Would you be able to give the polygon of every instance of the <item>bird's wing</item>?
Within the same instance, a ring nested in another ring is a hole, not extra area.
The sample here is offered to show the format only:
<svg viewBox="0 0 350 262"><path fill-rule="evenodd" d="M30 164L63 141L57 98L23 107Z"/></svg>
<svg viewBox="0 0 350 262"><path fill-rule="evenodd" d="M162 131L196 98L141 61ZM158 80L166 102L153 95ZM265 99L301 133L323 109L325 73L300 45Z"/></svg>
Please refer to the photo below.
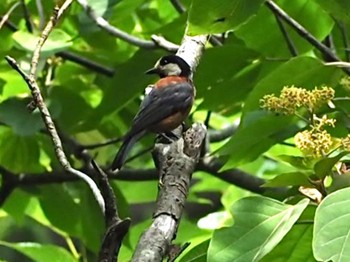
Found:
<svg viewBox="0 0 350 262"><path fill-rule="evenodd" d="M152 125L156 124L167 117L175 113L180 111L184 111L189 108L192 104L194 94L193 88L189 82L183 82L170 85L164 88L154 88L145 97L140 106L139 112L138 112L133 121L133 125L130 133L137 133L152 126Z"/></svg>

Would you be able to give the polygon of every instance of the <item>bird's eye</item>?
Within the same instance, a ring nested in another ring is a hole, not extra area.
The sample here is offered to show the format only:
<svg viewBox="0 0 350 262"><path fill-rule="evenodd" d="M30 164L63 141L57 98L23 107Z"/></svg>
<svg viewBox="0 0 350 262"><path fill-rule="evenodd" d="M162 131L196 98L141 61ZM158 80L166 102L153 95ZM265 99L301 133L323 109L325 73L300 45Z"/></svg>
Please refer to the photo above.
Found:
<svg viewBox="0 0 350 262"><path fill-rule="evenodd" d="M163 64L167 64L168 62L169 61L165 59L164 61L163 59Z"/></svg>

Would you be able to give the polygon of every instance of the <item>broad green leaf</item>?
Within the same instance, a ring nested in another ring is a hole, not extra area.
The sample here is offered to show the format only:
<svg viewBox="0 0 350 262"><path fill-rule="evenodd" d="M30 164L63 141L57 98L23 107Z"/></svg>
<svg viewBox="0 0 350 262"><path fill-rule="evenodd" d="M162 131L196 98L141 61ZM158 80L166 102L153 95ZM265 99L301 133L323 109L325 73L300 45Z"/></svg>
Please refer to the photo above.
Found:
<svg viewBox="0 0 350 262"><path fill-rule="evenodd" d="M324 0L318 0L318 2L323 9L328 13L335 17L336 18L345 22L349 25L350 25L350 3L349 1L337 0L332 1Z"/></svg>
<svg viewBox="0 0 350 262"><path fill-rule="evenodd" d="M260 0L253 0L248 2L244 0L223 0L219 1L211 0L206 1L198 0L193 0L189 13L189 20L188 33L191 35L219 33L234 29L246 21L251 17L256 14L260 7L264 1Z"/></svg>
<svg viewBox="0 0 350 262"><path fill-rule="evenodd" d="M272 187L293 186L299 186L303 185L303 186L307 185L310 186L311 184L308 179L308 177L313 173L297 172L292 172L290 173L286 173L278 175L272 179L267 181L263 186L266 187Z"/></svg>
<svg viewBox="0 0 350 262"><path fill-rule="evenodd" d="M5 100L5 101L0 104L0 122L4 123L12 127L13 131L17 134L22 136L26 136L33 135L41 129L44 125L39 112L36 109L34 112L30 112L27 107L27 106L30 101L29 99L22 100L15 98Z"/></svg>
<svg viewBox="0 0 350 262"><path fill-rule="evenodd" d="M275 247L291 229L309 203L309 199L303 199L295 205L288 205L278 201L264 197L253 196L241 199L234 204L232 208L232 213L234 217L234 226L227 228L223 228L215 231L208 250L208 262L214 262L218 261L222 262L253 261L259 261Z"/></svg>
<svg viewBox="0 0 350 262"><path fill-rule="evenodd" d="M265 6L260 9L257 15L241 26L235 33L236 36L244 41L249 48L256 50L267 56L278 58L285 57L291 57L286 41L279 27L275 16L270 9ZM285 12L303 26L315 37L320 40L323 40L331 31L334 25L332 18L325 12L320 7L316 1L304 0L295 0L291 1L287 0L281 0L279 1L275 1ZM299 55L315 48L310 44L305 39L295 32L295 30L288 25L282 22L285 26L287 33L296 49Z"/></svg>
<svg viewBox="0 0 350 262"><path fill-rule="evenodd" d="M81 228L80 219L81 221L81 214L80 205L75 202L73 198L70 194L66 187L62 185L56 184L58 185L48 185L40 188L40 195L39 199L41 207L47 218L53 226L74 236L79 235Z"/></svg>
<svg viewBox="0 0 350 262"><path fill-rule="evenodd" d="M28 205L30 203L31 197L29 194L18 188L17 187L8 197L2 208L15 219L19 223L23 222L23 220L25 216L25 212Z"/></svg>
<svg viewBox="0 0 350 262"><path fill-rule="evenodd" d="M7 128L4 130L0 130L0 165L11 171L15 173L19 173L23 172L30 173L42 172L43 168L39 162L40 152L38 142L35 136L27 136L25 137L17 135Z"/></svg>
<svg viewBox="0 0 350 262"><path fill-rule="evenodd" d="M62 86L58 86L53 88L50 98L53 106L57 107L56 110L60 112L57 118L58 122L62 128L64 128L73 132L78 129L79 129L83 122L91 114L92 110L91 106L78 94L74 92L70 89Z"/></svg>
<svg viewBox="0 0 350 262"><path fill-rule="evenodd" d="M300 224L294 225L288 233L276 247L260 261L262 262L301 262L299 261L308 262L316 262L313 256L312 249L312 235L313 227L312 222L308 224Z"/></svg>
<svg viewBox="0 0 350 262"><path fill-rule="evenodd" d="M201 103L200 108L211 109L217 112L222 111L226 111L230 108L239 105L243 99L251 90L254 84L254 80L258 75L260 67L260 63L252 63L258 55L257 53L247 48L243 45L234 44L221 47L213 48L207 50L202 58L195 75L194 82L197 89L197 98L204 98L204 101ZM232 63L232 56L236 59L234 63ZM213 65L226 65L224 66L219 66L213 67Z"/></svg>
<svg viewBox="0 0 350 262"><path fill-rule="evenodd" d="M65 249L61 247L52 245L44 245L37 243L28 242L16 243L12 243L0 241L0 245L13 249L21 253L30 258L36 262L77 262L80 260L75 258Z"/></svg>
<svg viewBox="0 0 350 262"><path fill-rule="evenodd" d="M315 222L313 234L313 250L315 258L319 261L345 262L349 260L350 254L350 225L349 221L350 217L350 188L346 188L337 191L327 196L320 204L316 211L315 218Z"/></svg>
<svg viewBox="0 0 350 262"><path fill-rule="evenodd" d="M348 152L344 151L333 157L330 157L324 158L317 162L314 167L315 175L319 178L323 178L331 174L331 172L337 162L339 162L340 159L346 155L350 153Z"/></svg>
<svg viewBox="0 0 350 262"><path fill-rule="evenodd" d="M10 97L17 96L22 96L27 95L30 93L29 89L27 85L21 76L15 71L11 69L10 70L6 69L8 70L0 70L0 79L4 81L5 82L2 89L1 95L1 99L4 100Z"/></svg>
<svg viewBox="0 0 350 262"><path fill-rule="evenodd" d="M277 155L277 160L280 160L287 163L296 168L304 170L311 170L312 168L312 161L307 159L304 157L295 156L287 155L279 155L278 157Z"/></svg>
<svg viewBox="0 0 350 262"><path fill-rule="evenodd" d="M296 223L288 233L276 247L260 261L262 262L300 262L298 261L312 262L316 261L312 253L313 223L316 209L316 205L309 205L304 211Z"/></svg>
<svg viewBox="0 0 350 262"><path fill-rule="evenodd" d="M180 262L206 262L207 260L207 251L209 246L210 240L207 240L203 242L194 247L185 255L181 258Z"/></svg>
<svg viewBox="0 0 350 262"><path fill-rule="evenodd" d="M284 140L293 135L296 131L292 124L292 117L274 115L263 111L256 111L251 114L251 123L240 127L232 137L219 151L221 156L229 156L229 161L225 164L224 169L228 169L254 160L273 145Z"/></svg>
<svg viewBox="0 0 350 262"><path fill-rule="evenodd" d="M54 29L50 34L42 49L41 56L47 56L52 55L57 52L62 51L66 49L72 45L71 38L67 33L60 29ZM24 31L18 31L13 34L13 38L17 46L21 49L29 52L33 52L35 50L39 37Z"/></svg>

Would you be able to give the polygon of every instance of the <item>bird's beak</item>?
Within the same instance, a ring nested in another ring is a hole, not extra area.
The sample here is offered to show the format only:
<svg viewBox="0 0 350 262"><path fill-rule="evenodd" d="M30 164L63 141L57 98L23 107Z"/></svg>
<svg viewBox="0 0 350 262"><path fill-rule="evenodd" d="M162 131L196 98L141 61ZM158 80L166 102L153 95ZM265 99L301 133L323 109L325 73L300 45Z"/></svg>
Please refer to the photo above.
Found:
<svg viewBox="0 0 350 262"><path fill-rule="evenodd" d="M159 72L159 68L155 67L153 68L152 68L146 71L145 74L158 74Z"/></svg>

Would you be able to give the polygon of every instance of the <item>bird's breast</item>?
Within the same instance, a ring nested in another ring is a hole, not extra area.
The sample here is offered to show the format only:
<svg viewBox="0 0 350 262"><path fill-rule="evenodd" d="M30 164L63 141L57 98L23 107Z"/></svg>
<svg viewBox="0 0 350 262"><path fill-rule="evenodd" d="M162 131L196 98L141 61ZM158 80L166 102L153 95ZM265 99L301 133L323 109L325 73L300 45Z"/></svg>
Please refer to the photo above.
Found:
<svg viewBox="0 0 350 262"><path fill-rule="evenodd" d="M183 83L188 82L188 79L186 77L174 76L166 76L168 77L163 78L158 81L157 82L154 86L156 88L163 88L169 86L174 85L178 83Z"/></svg>

